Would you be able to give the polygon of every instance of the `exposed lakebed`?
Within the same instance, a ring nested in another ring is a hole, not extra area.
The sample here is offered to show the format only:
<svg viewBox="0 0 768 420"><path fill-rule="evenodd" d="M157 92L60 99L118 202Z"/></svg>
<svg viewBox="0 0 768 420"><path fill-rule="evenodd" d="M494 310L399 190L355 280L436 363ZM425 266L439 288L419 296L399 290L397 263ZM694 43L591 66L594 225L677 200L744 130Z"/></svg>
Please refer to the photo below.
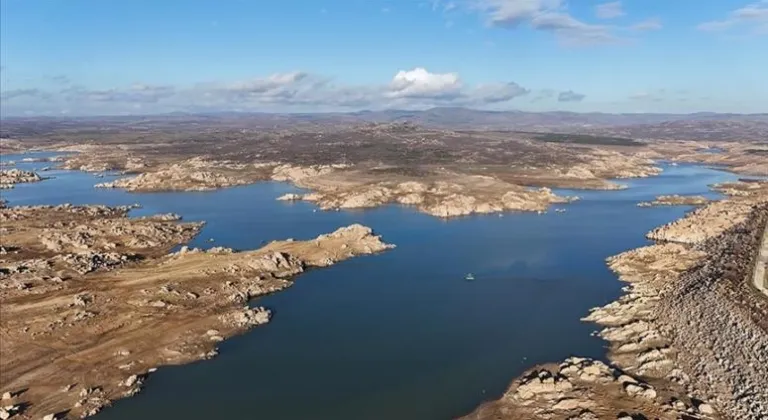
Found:
<svg viewBox="0 0 768 420"><path fill-rule="evenodd" d="M189 221L206 220L206 227L190 245L199 247L224 246L252 250L273 239L307 239L355 222L369 226L398 248L379 255L358 258L302 275L293 288L254 302L276 311L272 323L224 342L216 359L185 366L164 367L152 375L141 395L120 401L96 417L100 419L166 418L230 418L248 413L268 419L332 418L337 419L444 419L467 413L484 400L498 397L516 375L537 363L560 360L572 354L603 359L605 342L590 335L596 326L579 321L590 309L617 298L622 285L606 267L604 258L647 243L643 236L651 229L682 216L689 207L637 208L637 203L665 194L716 196L706 186L737 178L725 172L696 166L665 166L662 176L622 181L631 187L620 191L556 191L568 195L579 195L583 200L563 206L565 213L484 215L443 221L405 207L393 206L358 212L314 212L312 204L278 202L274 198L296 190L287 184L266 183L202 193L167 193L135 194L117 190L97 190L92 185L105 180L80 172L51 170L43 174L56 178L33 184L21 184L1 194L12 205L41 204L142 204L136 215L175 211ZM22 156L7 156L21 169L38 169L51 163L20 163ZM472 272L477 280L466 282L463 275Z"/></svg>

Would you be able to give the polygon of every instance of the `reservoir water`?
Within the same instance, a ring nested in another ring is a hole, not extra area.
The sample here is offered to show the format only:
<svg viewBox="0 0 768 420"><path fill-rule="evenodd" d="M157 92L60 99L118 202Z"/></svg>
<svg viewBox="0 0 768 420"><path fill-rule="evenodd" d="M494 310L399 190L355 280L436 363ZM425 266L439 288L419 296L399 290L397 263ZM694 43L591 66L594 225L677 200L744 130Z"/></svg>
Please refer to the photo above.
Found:
<svg viewBox="0 0 768 420"><path fill-rule="evenodd" d="M285 203L274 199L295 188L281 183L266 183L202 193L167 193L133 194L118 190L93 189L95 183L111 180L80 172L54 170L40 173L55 178L1 192L10 205L45 204L142 204L133 216L172 211L189 220L204 220L208 223L191 245L200 247L227 246L242 249L257 248L267 241L287 238L308 239L354 222L369 226L398 248L378 255L357 258L301 275L291 289L252 302L275 310L272 323L221 343L218 358L185 366L162 367L150 377L140 395L119 401L95 418L99 420L249 418L280 419L446 419L465 414L485 400L499 397L513 378L534 365L576 355L605 359L605 342L589 334L596 328L579 320L592 308L609 302L620 294L622 285L606 267L604 258L648 243L643 235L652 228L681 217L690 207L637 208L636 204L662 194L700 194L715 198L707 185L737 179L732 173L693 165L666 166L659 177L620 181L630 188L618 191L557 191L583 198L578 202L556 207L568 209L565 213L484 215L443 221L406 207L392 206L363 211L322 212L309 203ZM19 169L38 169L51 163L20 163L22 156L6 155L2 160L15 160ZM465 273L474 273L476 281L465 281Z"/></svg>

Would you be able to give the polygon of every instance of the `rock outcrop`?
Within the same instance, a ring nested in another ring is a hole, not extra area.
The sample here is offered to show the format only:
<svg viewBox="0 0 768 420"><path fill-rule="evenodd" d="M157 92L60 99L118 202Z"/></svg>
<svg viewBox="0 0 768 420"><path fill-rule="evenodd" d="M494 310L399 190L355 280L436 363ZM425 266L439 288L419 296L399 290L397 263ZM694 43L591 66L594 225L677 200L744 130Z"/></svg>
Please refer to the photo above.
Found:
<svg viewBox="0 0 768 420"><path fill-rule="evenodd" d="M10 169L4 169L0 170L0 189L8 189L13 188L14 184L21 183L25 183L38 182L44 179L34 172L22 170L15 168Z"/></svg>

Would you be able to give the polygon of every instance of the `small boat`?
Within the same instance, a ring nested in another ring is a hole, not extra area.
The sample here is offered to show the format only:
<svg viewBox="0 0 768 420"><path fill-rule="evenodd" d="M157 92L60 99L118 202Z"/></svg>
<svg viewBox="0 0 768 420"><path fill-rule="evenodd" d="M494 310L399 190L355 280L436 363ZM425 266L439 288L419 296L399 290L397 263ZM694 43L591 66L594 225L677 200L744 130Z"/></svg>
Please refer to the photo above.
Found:
<svg viewBox="0 0 768 420"><path fill-rule="evenodd" d="M470 281L476 280L473 274L472 273L468 273L465 277L465 280Z"/></svg>

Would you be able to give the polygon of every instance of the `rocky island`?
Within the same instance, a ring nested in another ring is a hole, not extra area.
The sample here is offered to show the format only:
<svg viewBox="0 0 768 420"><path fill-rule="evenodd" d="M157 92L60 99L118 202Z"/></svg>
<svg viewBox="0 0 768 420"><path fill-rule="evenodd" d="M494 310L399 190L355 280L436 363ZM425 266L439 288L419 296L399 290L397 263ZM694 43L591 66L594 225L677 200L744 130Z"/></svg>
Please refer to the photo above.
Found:
<svg viewBox="0 0 768 420"><path fill-rule="evenodd" d="M697 206L704 205L710 201L704 196L692 196L670 195L662 195L657 197L654 201L637 203L639 207L666 206L673 206L690 205Z"/></svg>

